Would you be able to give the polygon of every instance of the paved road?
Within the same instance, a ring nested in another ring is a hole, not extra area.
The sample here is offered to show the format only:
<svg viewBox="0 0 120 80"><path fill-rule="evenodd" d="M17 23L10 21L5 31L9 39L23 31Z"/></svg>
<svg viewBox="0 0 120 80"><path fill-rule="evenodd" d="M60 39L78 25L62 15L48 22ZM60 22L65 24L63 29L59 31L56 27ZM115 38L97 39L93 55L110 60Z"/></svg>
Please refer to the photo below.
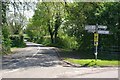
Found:
<svg viewBox="0 0 120 80"><path fill-rule="evenodd" d="M88 67L90 68L84 67L78 68L70 66L68 67L64 67L65 65L69 66L63 62L58 58L58 54L56 52L56 48L52 47L44 47L41 45L29 42L27 42L28 47L17 50L15 54L6 56L3 56L3 70L1 71L0 72L2 72L2 77L5 78L118 78L118 68L116 67L112 67L96 68Z"/></svg>

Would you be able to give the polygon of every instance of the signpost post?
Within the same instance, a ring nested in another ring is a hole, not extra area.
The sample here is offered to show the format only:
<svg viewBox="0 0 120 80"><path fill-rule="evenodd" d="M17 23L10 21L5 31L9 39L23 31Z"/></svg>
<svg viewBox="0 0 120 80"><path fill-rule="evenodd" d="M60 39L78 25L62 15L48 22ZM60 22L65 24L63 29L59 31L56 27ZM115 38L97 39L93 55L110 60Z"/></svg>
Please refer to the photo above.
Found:
<svg viewBox="0 0 120 80"><path fill-rule="evenodd" d="M96 62L97 61L97 57L98 51L97 52L98 44L98 36L99 38L98 31L98 24L96 24L94 36L94 41L95 45L94 43L95 49L95 54L94 52L95 58Z"/></svg>
<svg viewBox="0 0 120 80"><path fill-rule="evenodd" d="M95 51L94 55L95 53L95 59L97 62L97 54L98 54L97 50L98 44L98 40L99 34L98 33L94 33L94 41Z"/></svg>
<svg viewBox="0 0 120 80"><path fill-rule="evenodd" d="M89 33L90 32L94 33L94 41L95 51L94 56L95 54L95 60L97 61L98 48L98 44L99 40L98 41L99 35L100 34L109 34L109 31L106 31L107 27L107 26L100 25L96 24L97 25L86 25L85 27L85 31L86 29Z"/></svg>

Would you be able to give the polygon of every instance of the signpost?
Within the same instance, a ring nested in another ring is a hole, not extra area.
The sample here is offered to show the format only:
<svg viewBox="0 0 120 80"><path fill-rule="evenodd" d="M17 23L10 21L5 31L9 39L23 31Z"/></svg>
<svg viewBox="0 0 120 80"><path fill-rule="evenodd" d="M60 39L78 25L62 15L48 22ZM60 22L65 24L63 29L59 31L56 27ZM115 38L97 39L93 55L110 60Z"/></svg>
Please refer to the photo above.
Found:
<svg viewBox="0 0 120 80"><path fill-rule="evenodd" d="M96 26L94 25L86 25L85 28L85 30L95 30Z"/></svg>
<svg viewBox="0 0 120 80"><path fill-rule="evenodd" d="M98 26L99 29L103 29L106 30L107 28L107 26L99 25Z"/></svg>
<svg viewBox="0 0 120 80"><path fill-rule="evenodd" d="M96 24L97 25L86 25L85 27L85 31L86 29L89 33L90 32L94 33L94 41L95 51L94 55L95 53L95 59L97 62L97 58L98 50L97 52L98 46L98 41L99 43L98 37L99 39L99 34L109 34L109 31L106 31L107 27L107 26L100 25Z"/></svg>
<svg viewBox="0 0 120 80"><path fill-rule="evenodd" d="M90 29L92 30L88 30L88 32L89 32L92 33L90 32L94 33L96 31L94 30Z"/></svg>
<svg viewBox="0 0 120 80"><path fill-rule="evenodd" d="M98 29L98 34L109 34L109 31L99 30Z"/></svg>

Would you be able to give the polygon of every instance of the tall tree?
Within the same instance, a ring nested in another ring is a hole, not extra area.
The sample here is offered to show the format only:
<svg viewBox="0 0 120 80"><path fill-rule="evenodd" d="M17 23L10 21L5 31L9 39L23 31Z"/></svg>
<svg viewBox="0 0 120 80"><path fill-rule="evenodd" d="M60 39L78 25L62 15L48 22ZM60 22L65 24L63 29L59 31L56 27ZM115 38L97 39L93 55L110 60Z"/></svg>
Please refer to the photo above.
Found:
<svg viewBox="0 0 120 80"><path fill-rule="evenodd" d="M34 14L33 18L32 22L33 20L33 25L40 27L47 27L49 33L51 37L51 41L52 43L56 43L56 40L59 28L61 26L62 22L64 19L63 14L64 16L63 12L64 13L63 3L57 2L52 2L48 3L46 2L42 2L37 5L37 10L35 10L35 16Z"/></svg>
<svg viewBox="0 0 120 80"><path fill-rule="evenodd" d="M10 51L10 41L9 36L10 36L7 24L6 13L6 11L8 7L8 3L3 1L1 1L2 7L2 34L3 38L2 41L3 39L2 48L3 53L6 53Z"/></svg>

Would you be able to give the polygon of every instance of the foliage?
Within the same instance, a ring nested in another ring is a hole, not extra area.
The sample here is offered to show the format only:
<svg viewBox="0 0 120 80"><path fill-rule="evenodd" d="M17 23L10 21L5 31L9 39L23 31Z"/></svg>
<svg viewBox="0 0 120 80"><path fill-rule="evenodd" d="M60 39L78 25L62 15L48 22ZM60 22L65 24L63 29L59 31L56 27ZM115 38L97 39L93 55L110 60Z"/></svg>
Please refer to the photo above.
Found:
<svg viewBox="0 0 120 80"><path fill-rule="evenodd" d="M10 52L11 45L11 41L10 36L12 34L17 34L21 35L22 34L22 30L23 26L20 26L23 24L23 20L26 18L20 14L16 14L15 12L16 8L18 11L18 5L16 5L14 1L13 5L12 2L2 1L1 0L2 6L2 36L3 34L2 38L3 36L2 41L2 47L3 55L5 53L6 54ZM9 8L10 5L14 6L14 15L13 13L11 14L8 13L9 11L10 6ZM19 19L18 17L19 15Z"/></svg>
<svg viewBox="0 0 120 80"><path fill-rule="evenodd" d="M59 29L61 30L57 33L59 33L58 38L59 36L58 40L58 44L57 42L58 46L63 46L63 48L72 49L77 49L78 47L78 43L75 37L73 35L72 37L67 34L60 32L63 30Z"/></svg>
<svg viewBox="0 0 120 80"><path fill-rule="evenodd" d="M11 37L10 35L11 43L11 47L25 47L25 44L23 40L23 36L16 35L12 35Z"/></svg>
<svg viewBox="0 0 120 80"><path fill-rule="evenodd" d="M15 13L17 14L9 14L7 17L7 23L9 27L10 25L10 31L12 35L16 34L20 34L23 30L23 27L24 29L26 22L25 24L26 18L26 17L21 14ZM24 22L23 23L23 21L24 21Z"/></svg>
<svg viewBox="0 0 120 80"><path fill-rule="evenodd" d="M6 10L8 6L6 3L2 2L2 36L3 34L2 38L3 36L2 41L2 53L4 54L8 54L6 53L10 52L10 45L11 47L10 42L11 42L9 38L10 33L9 32L9 28L6 23L7 23L6 18Z"/></svg>
<svg viewBox="0 0 120 80"><path fill-rule="evenodd" d="M109 3L104 3L100 2L102 3L92 3L92 5L93 5L91 10L86 12L85 14L86 16L86 24L90 25L94 25L98 23L100 25L104 25L108 27L107 30L111 31L110 32L110 34L108 35L99 35L99 48L98 48L99 50L105 48L103 47L107 47L105 49L109 51L107 52L109 52L111 48L108 47L112 46L110 47L115 46L119 46L120 44L118 44L119 42L119 36L118 38L119 34L119 30L120 32L119 27L119 17L120 9L119 11L120 5L119 5L120 3L119 2L111 3L113 2ZM87 36L85 37L88 38ZM86 35L88 34L84 34ZM90 44L89 45L90 47Z"/></svg>
<svg viewBox="0 0 120 80"><path fill-rule="evenodd" d="M106 9L101 13L101 23L108 26L108 28L112 34L110 37L109 36L107 40L109 40L111 41L109 42L113 44L109 44L111 45L115 45L113 46L117 45L115 46L120 46L119 41L120 27L120 21L119 23L120 15L120 3L118 2L119 3L116 2L114 3L105 3L104 5ZM117 41L112 41L115 40ZM111 40L110 39L113 39Z"/></svg>
<svg viewBox="0 0 120 80"><path fill-rule="evenodd" d="M92 36L94 35L86 33L86 30L85 32L84 27L87 22L86 20L88 15L85 14L89 13L92 9L93 10L94 5L92 5L96 3L88 3L80 2L78 3L74 3L68 4L67 8L66 6L67 12L67 16L65 20L67 21L64 22L64 26L62 28L64 33L68 34L68 36L73 37L75 37L77 42L79 45L76 46L77 47L79 46L79 50L81 50L81 52L85 53L91 51L93 47L92 43L93 43L92 39L94 38Z"/></svg>
<svg viewBox="0 0 120 80"><path fill-rule="evenodd" d="M26 27L26 32L29 37L30 37L30 41L34 41L37 42L35 40L41 39L43 36L47 34L46 32L46 28L40 26L36 26L32 24L34 23L30 20L30 24L29 22L27 29Z"/></svg>
<svg viewBox="0 0 120 80"><path fill-rule="evenodd" d="M2 33L3 37L2 42L2 50L3 54L7 54L9 51L10 53L11 41L9 37L10 35L9 31L8 26L7 27L6 25L2 27Z"/></svg>
<svg viewBox="0 0 120 80"><path fill-rule="evenodd" d="M62 3L59 3L55 2L57 3L53 2L49 3L41 2L42 3L38 3L37 8L35 11L35 13L29 26L27 27L31 26L34 27L34 28L38 33L39 31L44 34L41 34L42 36L45 35L44 36L49 34L51 38L51 43L55 43L57 41L55 41L57 37L59 27L60 27L62 23L62 19L64 19L63 16L64 14L63 13L64 11Z"/></svg>
<svg viewBox="0 0 120 80"><path fill-rule="evenodd" d="M71 49L76 49L77 47L76 46L78 45L77 42L74 37L71 37L66 34L67 35L61 36L59 34L56 40L58 42L55 44L51 43L50 39L51 41L50 36L45 36L37 40L36 42L47 46L52 46L60 48Z"/></svg>

